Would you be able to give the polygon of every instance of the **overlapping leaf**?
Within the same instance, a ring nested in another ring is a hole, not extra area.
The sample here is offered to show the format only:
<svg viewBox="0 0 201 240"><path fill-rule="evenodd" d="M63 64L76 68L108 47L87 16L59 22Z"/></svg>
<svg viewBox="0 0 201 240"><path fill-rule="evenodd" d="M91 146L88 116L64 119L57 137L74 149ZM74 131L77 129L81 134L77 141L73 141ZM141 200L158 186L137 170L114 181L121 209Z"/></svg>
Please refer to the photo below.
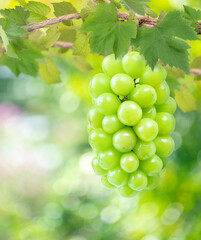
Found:
<svg viewBox="0 0 201 240"><path fill-rule="evenodd" d="M148 6L147 7L146 2L150 2L150 0L123 0L124 5L129 9L130 9L139 14L143 15L145 14L145 10Z"/></svg>
<svg viewBox="0 0 201 240"><path fill-rule="evenodd" d="M140 28L138 32L137 37L133 42L135 47L140 47L140 51L145 57L149 65L153 68L159 59L166 65L174 66L183 70L189 72L188 48L190 47L184 40L195 40L199 39L196 34L194 30L190 25L189 22L182 18L182 13L178 11L169 12L161 22L159 22L157 26L150 29L144 27Z"/></svg>
<svg viewBox="0 0 201 240"><path fill-rule="evenodd" d="M28 10L30 14L29 21L29 22L34 23L44 21L48 18L46 17L50 11L51 10L50 7L42 3L33 1L29 1L24 7Z"/></svg>
<svg viewBox="0 0 201 240"><path fill-rule="evenodd" d="M112 3L108 4L100 4L96 6L96 11L89 14L89 16L86 20L81 27L81 30L84 31L89 32L89 40L90 46L93 52L100 53L105 53L111 50L114 52L116 57L120 56L123 53L128 50L129 45L131 38L136 38L136 23L132 21L123 22L118 20L116 6Z"/></svg>

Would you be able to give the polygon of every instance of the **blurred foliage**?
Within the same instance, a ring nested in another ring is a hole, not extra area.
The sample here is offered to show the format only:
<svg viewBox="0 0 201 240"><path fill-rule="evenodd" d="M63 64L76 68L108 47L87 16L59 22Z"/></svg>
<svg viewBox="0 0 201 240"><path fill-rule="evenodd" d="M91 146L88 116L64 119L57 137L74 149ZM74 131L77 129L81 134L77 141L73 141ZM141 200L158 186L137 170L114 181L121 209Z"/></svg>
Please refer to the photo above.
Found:
<svg viewBox="0 0 201 240"><path fill-rule="evenodd" d="M173 137L176 144L176 150L172 155L162 173L160 185L157 189L140 193L131 199L125 199L119 196L118 192L104 188L91 169L91 161L93 154L88 144L86 114L90 104L88 84L92 75L100 71L102 56L90 55L86 58L75 59L66 55L53 58L61 72L62 83L52 86L48 86L39 78L33 78L22 75L17 79L6 67L0 67L0 190L0 240L105 240L109 239L126 240L201 240L201 115L199 111L183 113L179 108L175 115L177 123ZM200 109L199 103L201 87L197 83L196 88L190 84L200 78L193 76L185 76L180 72L172 70L168 75L168 82L171 87L171 94L174 95L175 91L180 91L181 86L188 86L189 91L195 92L198 96L196 106ZM159 1L155 0L151 4L158 13L162 8L166 11L175 7L175 1ZM200 55L200 43L196 41L192 51L192 60ZM187 1L190 6L200 7L200 1ZM6 3L14 4L18 1L7 1ZM5 6L5 1L0 1L1 5Z"/></svg>

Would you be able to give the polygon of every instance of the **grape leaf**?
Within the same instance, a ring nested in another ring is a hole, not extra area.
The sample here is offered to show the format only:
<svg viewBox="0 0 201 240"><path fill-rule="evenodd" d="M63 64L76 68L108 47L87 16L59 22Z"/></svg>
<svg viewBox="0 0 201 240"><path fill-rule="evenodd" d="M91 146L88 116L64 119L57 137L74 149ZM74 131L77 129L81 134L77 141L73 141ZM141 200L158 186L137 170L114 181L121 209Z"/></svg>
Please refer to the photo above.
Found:
<svg viewBox="0 0 201 240"><path fill-rule="evenodd" d="M57 3L52 3L54 8L54 13L56 17L57 17L73 13L77 13L77 10L76 9L71 3L67 2L61 2ZM69 22L64 22L63 24L68 26L72 25L72 21L67 21Z"/></svg>
<svg viewBox="0 0 201 240"><path fill-rule="evenodd" d="M91 2L88 2L85 7L81 10L80 15L82 18L83 19L87 18L90 12L91 13L93 11L95 11L95 3Z"/></svg>
<svg viewBox="0 0 201 240"><path fill-rule="evenodd" d="M43 80L48 84L52 84L61 82L60 73L60 72L55 64L50 58L46 58L45 64L41 63L39 63L39 72Z"/></svg>
<svg viewBox="0 0 201 240"><path fill-rule="evenodd" d="M19 76L21 72L22 73L33 76L36 76L38 71L38 65L36 61L36 59L38 59L42 57L42 56L38 51L33 48L26 48L28 49L23 49L17 53L18 57L19 58L15 58L11 57L5 55L1 57L0 64L0 65L4 65L10 68L11 71L17 76Z"/></svg>
<svg viewBox="0 0 201 240"><path fill-rule="evenodd" d="M29 21L29 22L34 23L44 21L48 18L46 17L50 11L51 10L50 7L42 3L33 1L29 1L24 7L28 10L30 14Z"/></svg>
<svg viewBox="0 0 201 240"><path fill-rule="evenodd" d="M14 24L21 26L26 25L27 21L27 20L29 17L29 12L27 10L20 6L16 6L16 8L14 9L2 9L0 10L0 14L6 19L7 19Z"/></svg>
<svg viewBox="0 0 201 240"><path fill-rule="evenodd" d="M135 47L140 47L140 51L144 56L148 64L153 68L159 59L166 65L174 66L188 73L190 68L188 58L188 51L187 51L190 47L187 43L182 40L178 39L179 38L186 40L195 40L199 39L192 27L190 26L189 22L182 18L182 13L178 11L172 11L167 14L162 21L158 23L156 27L150 28L145 28L143 27L138 30L137 38L133 40L133 42Z"/></svg>
<svg viewBox="0 0 201 240"><path fill-rule="evenodd" d="M4 46L6 50L7 55L11 57L17 57L16 53L15 52L14 45L13 47L12 43L10 43L7 35L2 26L0 24L0 35L2 39Z"/></svg>
<svg viewBox="0 0 201 240"><path fill-rule="evenodd" d="M192 111L197 109L196 105L196 101L194 97L190 91L186 86L183 86L181 90L182 91L175 90L175 99L178 105L183 112L187 112Z"/></svg>
<svg viewBox="0 0 201 240"><path fill-rule="evenodd" d="M90 32L89 35L89 40L90 46L93 52L100 53L105 53L111 50L114 52L116 57L120 56L123 53L128 50L129 45L131 38L136 38L136 32L137 28L135 22L131 21L124 22L118 21L117 14L116 6L112 3L108 4L104 3L98 5L95 7L96 11L90 13L88 17L82 25L80 29L82 31Z"/></svg>
<svg viewBox="0 0 201 240"><path fill-rule="evenodd" d="M79 31L76 35L76 39L74 45L74 55L86 56L88 55L90 51L90 47L89 47L87 34Z"/></svg>
<svg viewBox="0 0 201 240"><path fill-rule="evenodd" d="M18 3L22 6L24 6L26 4L25 0L17 0Z"/></svg>
<svg viewBox="0 0 201 240"><path fill-rule="evenodd" d="M145 8L149 7L144 3L149 2L151 1L149 0L123 0L124 5L129 9L130 9L139 14L144 15L145 13Z"/></svg>
<svg viewBox="0 0 201 240"><path fill-rule="evenodd" d="M60 29L60 34L61 34L58 40L61 41L70 42L74 42L76 38L76 30L71 27L66 27L62 29Z"/></svg>
<svg viewBox="0 0 201 240"><path fill-rule="evenodd" d="M55 42L59 39L60 35L60 32L58 32L58 28L54 26L55 27L50 27L46 32L45 38L44 36L41 40L41 44L43 47L48 49L49 48L53 46Z"/></svg>
<svg viewBox="0 0 201 240"><path fill-rule="evenodd" d="M183 17L192 22L196 22L200 20L201 20L201 10L197 10L188 6L185 6L184 4L184 12L185 10Z"/></svg>

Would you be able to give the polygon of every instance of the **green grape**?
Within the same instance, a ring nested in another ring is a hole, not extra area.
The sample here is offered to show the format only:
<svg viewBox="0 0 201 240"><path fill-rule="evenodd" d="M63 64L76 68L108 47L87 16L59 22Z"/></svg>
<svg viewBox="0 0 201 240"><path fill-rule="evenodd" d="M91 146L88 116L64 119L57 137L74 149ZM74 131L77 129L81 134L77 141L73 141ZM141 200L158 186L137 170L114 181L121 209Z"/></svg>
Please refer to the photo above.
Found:
<svg viewBox="0 0 201 240"><path fill-rule="evenodd" d="M145 66L146 62L143 56L138 53L139 52L130 52L123 57L122 62L123 68L125 72L133 78L136 79L140 77L142 77L141 76L145 70Z"/></svg>
<svg viewBox="0 0 201 240"><path fill-rule="evenodd" d="M96 149L94 150L102 151L106 150L112 147L112 135L110 135L103 131L103 129L96 129L92 131L89 136L89 142L92 148Z"/></svg>
<svg viewBox="0 0 201 240"><path fill-rule="evenodd" d="M128 186L132 189L138 191L145 189L147 187L147 183L148 181L147 177L144 172L143 172L139 170L136 171L130 175L128 182Z"/></svg>
<svg viewBox="0 0 201 240"><path fill-rule="evenodd" d="M95 129L89 124L91 123L88 123L87 128L88 133L90 133Z"/></svg>
<svg viewBox="0 0 201 240"><path fill-rule="evenodd" d="M102 123L104 115L103 115L95 108L91 108L88 113L88 120L92 128L100 128L102 127Z"/></svg>
<svg viewBox="0 0 201 240"><path fill-rule="evenodd" d="M107 176L109 183L110 183L115 186L118 187L120 187L126 184L127 180L128 174L121 169L119 168L115 168L115 169L108 171L108 175Z"/></svg>
<svg viewBox="0 0 201 240"><path fill-rule="evenodd" d="M153 176L148 176L148 183L146 189L148 190L152 190L158 186L160 181L160 176L161 175L157 174Z"/></svg>
<svg viewBox="0 0 201 240"><path fill-rule="evenodd" d="M100 74L96 74L92 79L89 85L89 89L90 93L93 98L96 98L103 93L112 92L110 85L110 77L106 75L103 73L98 73Z"/></svg>
<svg viewBox="0 0 201 240"><path fill-rule="evenodd" d="M127 95L131 92L134 87L134 82L132 78L128 75L123 73L119 73L119 74L114 75L111 80L111 87L114 93L116 93L118 95Z"/></svg>
<svg viewBox="0 0 201 240"><path fill-rule="evenodd" d="M100 112L105 115L112 115L116 113L120 105L120 101L116 95L112 93L103 93L97 98L96 102L96 106L99 112Z"/></svg>
<svg viewBox="0 0 201 240"><path fill-rule="evenodd" d="M137 193L127 185L125 185L123 186L118 188L119 192L122 197L126 197L127 198L132 197Z"/></svg>
<svg viewBox="0 0 201 240"><path fill-rule="evenodd" d="M140 167L143 171L145 173L149 176L151 176L160 172L163 166L163 162L162 162L161 158L156 155L153 156L147 160L146 161L142 161L140 165Z"/></svg>
<svg viewBox="0 0 201 240"><path fill-rule="evenodd" d="M170 89L166 81L163 81L163 83L159 84L156 86L155 85L155 90L157 94L157 100L155 104L158 105L164 104L167 100L169 97L170 93Z"/></svg>
<svg viewBox="0 0 201 240"><path fill-rule="evenodd" d="M156 154L161 157L164 158L162 157L167 157L173 152L174 148L174 143L173 139L169 136L158 136L154 141L156 148Z"/></svg>
<svg viewBox="0 0 201 240"><path fill-rule="evenodd" d="M113 136L113 145L118 151L123 152L127 152L131 151L134 147L137 141L137 138L134 132L131 128L127 127L125 127L116 132Z"/></svg>
<svg viewBox="0 0 201 240"><path fill-rule="evenodd" d="M168 135L172 133L174 129L175 125L175 120L173 115L168 113L162 112L158 113L157 112L156 119L157 120L155 120L158 125L159 131L159 135Z"/></svg>
<svg viewBox="0 0 201 240"><path fill-rule="evenodd" d="M108 178L107 180L107 175L103 175L101 178L101 181L102 183L105 187L110 189L115 188L115 186L109 183Z"/></svg>
<svg viewBox="0 0 201 240"><path fill-rule="evenodd" d="M146 85L137 85L132 91L129 96L129 99L136 102L137 103L143 108L151 107L156 102L157 98L156 92L154 88L152 86Z"/></svg>
<svg viewBox="0 0 201 240"><path fill-rule="evenodd" d="M158 63L157 63L153 70L153 72L151 68L147 66L147 67L144 73L141 77L140 80L140 84L147 84L153 86L155 86L162 83L166 78L167 77L167 73L164 67L163 67Z"/></svg>
<svg viewBox="0 0 201 240"><path fill-rule="evenodd" d="M155 119L156 115L156 108L153 106L150 107L142 109L143 111L142 119L143 118L148 118Z"/></svg>
<svg viewBox="0 0 201 240"><path fill-rule="evenodd" d="M120 153L114 149L109 149L109 150L102 152L98 155L98 158L100 167L106 170L107 170L111 169L115 167L119 164L120 158Z"/></svg>
<svg viewBox="0 0 201 240"><path fill-rule="evenodd" d="M133 150L134 150L134 152L140 160L146 160L151 157L155 154L156 150L155 144L152 142L145 142L138 140L138 141L135 146Z"/></svg>
<svg viewBox="0 0 201 240"><path fill-rule="evenodd" d="M122 103L121 104L118 110L118 117L120 121L124 124L128 126L133 126L137 124L140 120L142 117L142 110L139 105L132 101L126 101Z"/></svg>
<svg viewBox="0 0 201 240"><path fill-rule="evenodd" d="M95 158L93 158L92 163L92 167L94 171L96 174L96 175L101 176L107 174L107 171L101 168L98 162L98 160L95 156Z"/></svg>
<svg viewBox="0 0 201 240"><path fill-rule="evenodd" d="M120 165L123 170L129 173L133 172L138 169L139 163L139 161L137 157L133 152L128 152L130 153L125 153L121 156L120 161Z"/></svg>
<svg viewBox="0 0 201 240"><path fill-rule="evenodd" d="M164 103L160 105L156 105L156 108L157 112L167 112L171 114L173 114L176 110L176 101L171 97L169 97Z"/></svg>
<svg viewBox="0 0 201 240"><path fill-rule="evenodd" d="M143 118L135 127L134 125L134 130L138 137L143 141L147 142L151 141L156 138L156 137L158 133L158 127L157 123L153 120L148 118Z"/></svg>
<svg viewBox="0 0 201 240"><path fill-rule="evenodd" d="M121 58L115 59L114 53L110 55L106 56L103 61L102 64L102 68L104 73L111 77L115 75L116 74L120 73L124 73L123 66L122 68Z"/></svg>
<svg viewBox="0 0 201 240"><path fill-rule="evenodd" d="M120 129L124 127L124 126L120 121L117 116L118 115L109 115L111 116L106 116L104 117L102 122L102 126L105 132L110 133L110 134L114 133Z"/></svg>

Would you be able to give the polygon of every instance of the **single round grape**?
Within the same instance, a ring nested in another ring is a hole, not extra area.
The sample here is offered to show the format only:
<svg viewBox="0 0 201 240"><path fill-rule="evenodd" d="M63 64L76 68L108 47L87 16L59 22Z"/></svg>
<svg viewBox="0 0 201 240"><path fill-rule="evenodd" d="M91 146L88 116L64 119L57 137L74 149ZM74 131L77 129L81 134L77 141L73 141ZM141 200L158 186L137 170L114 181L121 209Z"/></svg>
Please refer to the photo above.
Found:
<svg viewBox="0 0 201 240"><path fill-rule="evenodd" d="M155 174L160 173L161 170L163 166L163 163L160 157L156 155L153 156L147 160L146 161L142 161L140 165L140 167L143 171L145 173L149 176L151 176Z"/></svg>
<svg viewBox="0 0 201 240"><path fill-rule="evenodd" d="M127 180L128 174L121 169L119 168L115 168L115 169L108 171L108 175L107 176L109 183L110 183L115 186L118 187L120 187L126 184Z"/></svg>
<svg viewBox="0 0 201 240"><path fill-rule="evenodd" d="M144 142L140 140L138 140L133 150L134 150L134 152L140 160L146 160L153 156L155 154L156 150L155 144L152 142Z"/></svg>
<svg viewBox="0 0 201 240"><path fill-rule="evenodd" d="M120 129L124 127L124 126L120 121L117 116L118 115L109 115L111 116L106 116L104 117L102 122L102 126L105 132L110 133L110 134L114 133Z"/></svg>
<svg viewBox="0 0 201 240"><path fill-rule="evenodd" d="M96 157L92 159L92 167L93 169L96 174L96 175L101 176L107 174L107 171L101 168L98 162L98 160Z"/></svg>
<svg viewBox="0 0 201 240"><path fill-rule="evenodd" d="M89 138L89 142L92 148L96 149L94 150L102 151L106 150L112 147L112 135L110 135L103 131L103 129L95 129L90 133Z"/></svg>
<svg viewBox="0 0 201 240"><path fill-rule="evenodd" d="M102 152L98 155L98 158L100 167L106 170L109 170L115 167L119 164L120 158L120 153L114 149L109 149L109 150Z"/></svg>
<svg viewBox="0 0 201 240"><path fill-rule="evenodd" d="M162 157L167 157L173 152L174 148L174 143L173 139L169 136L158 136L154 141L156 148L156 154L161 157L164 158Z"/></svg>
<svg viewBox="0 0 201 240"><path fill-rule="evenodd" d="M128 75L123 73L119 73L119 74L114 75L111 80L111 87L114 93L116 93L118 95L127 95L131 92L134 87L134 82L132 78Z"/></svg>
<svg viewBox="0 0 201 240"><path fill-rule="evenodd" d="M147 142L151 141L156 138L156 137L158 133L158 126L156 122L152 119L147 118L143 118L135 127L134 125L134 130L138 137L143 141Z"/></svg>
<svg viewBox="0 0 201 240"><path fill-rule="evenodd" d="M155 85L155 90L157 94L157 100L155 104L158 105L164 104L167 100L169 97L170 93L170 89L166 81L161 82L163 83L157 85L156 87Z"/></svg>
<svg viewBox="0 0 201 240"><path fill-rule="evenodd" d="M139 160L136 155L132 152L127 152L129 153L125 153L121 156L120 161L120 165L123 170L129 173L133 172L138 169L139 165Z"/></svg>
<svg viewBox="0 0 201 240"><path fill-rule="evenodd" d="M89 89L90 93L93 98L96 98L103 93L108 93L112 92L110 85L110 77L103 73L99 73L95 75L92 79L89 85Z"/></svg>
<svg viewBox="0 0 201 240"><path fill-rule="evenodd" d="M136 171L130 175L128 182L128 186L132 189L138 191L145 189L147 187L147 183L148 181L147 177L145 173L139 170Z"/></svg>
<svg viewBox="0 0 201 240"><path fill-rule="evenodd" d="M130 152L134 147L137 141L137 138L134 132L131 128L127 127L125 127L116 132L113 136L113 145L118 151L123 152Z"/></svg>
<svg viewBox="0 0 201 240"><path fill-rule="evenodd" d="M176 101L171 97L169 97L164 103L160 105L156 105L156 110L159 112L167 112L171 114L173 114L176 110L177 105L176 107Z"/></svg>
<svg viewBox="0 0 201 240"><path fill-rule="evenodd" d="M158 63L157 63L153 70L148 66L147 67L140 79L140 84L147 84L153 86L155 86L161 83L166 79L167 75L167 73L164 67L163 67Z"/></svg>
<svg viewBox="0 0 201 240"><path fill-rule="evenodd" d="M122 65L121 58L115 59L115 55L113 54L106 56L103 61L102 64L102 68L104 73L111 77L115 75L116 74L120 73L124 73L124 71Z"/></svg>
<svg viewBox="0 0 201 240"><path fill-rule="evenodd" d="M127 198L132 197L137 193L127 185L125 185L123 186L118 188L119 192L122 197L126 197Z"/></svg>
<svg viewBox="0 0 201 240"><path fill-rule="evenodd" d="M142 110L139 105L132 101L126 101L122 103L121 104L118 110L118 117L120 121L124 124L128 126L133 126L137 124L140 120L142 117Z"/></svg>
<svg viewBox="0 0 201 240"><path fill-rule="evenodd" d="M160 181L160 176L161 175L157 174L153 176L148 176L148 183L146 189L148 190L152 190L158 186Z"/></svg>
<svg viewBox="0 0 201 240"><path fill-rule="evenodd" d="M143 113L142 118L148 118L155 119L156 115L156 108L153 106L150 107L141 109L143 110Z"/></svg>
<svg viewBox="0 0 201 240"><path fill-rule="evenodd" d="M175 120L173 115L165 112L158 112L156 116L156 120L155 120L158 125L159 131L159 135L167 135L171 134L174 130L175 124Z"/></svg>
<svg viewBox="0 0 201 240"><path fill-rule="evenodd" d="M120 105L120 101L116 95L112 93L103 93L97 98L96 102L96 106L99 112L100 112L105 115L112 115L116 113Z"/></svg>
<svg viewBox="0 0 201 240"><path fill-rule="evenodd" d="M91 108L88 113L88 120L92 128L100 128L102 127L102 123L104 115L99 112L96 108Z"/></svg>
<svg viewBox="0 0 201 240"><path fill-rule="evenodd" d="M137 103L143 108L151 107L155 103L157 99L157 95L155 90L152 86L146 85L137 85L132 91L129 96L129 99L136 102Z"/></svg>
<svg viewBox="0 0 201 240"><path fill-rule="evenodd" d="M139 52L130 52L123 57L122 62L123 68L125 72L133 78L136 79L140 77L142 77L141 76L145 70L145 66L146 62L143 56L138 53Z"/></svg>
<svg viewBox="0 0 201 240"><path fill-rule="evenodd" d="M115 188L115 186L109 183L108 178L107 180L107 175L103 175L101 178L101 181L102 183L105 187L110 189Z"/></svg>

